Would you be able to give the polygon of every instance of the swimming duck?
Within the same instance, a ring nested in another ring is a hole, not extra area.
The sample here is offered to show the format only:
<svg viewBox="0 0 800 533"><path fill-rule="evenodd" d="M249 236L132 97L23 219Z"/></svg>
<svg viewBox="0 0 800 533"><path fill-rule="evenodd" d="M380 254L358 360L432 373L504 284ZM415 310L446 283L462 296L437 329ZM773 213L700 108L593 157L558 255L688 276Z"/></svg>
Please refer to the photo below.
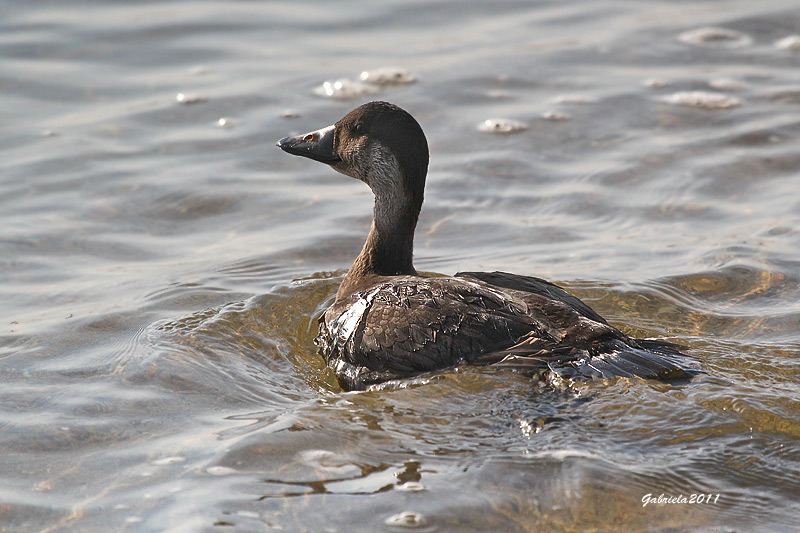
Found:
<svg viewBox="0 0 800 533"><path fill-rule="evenodd" d="M462 272L450 277L427 277L417 274L412 261L414 232L422 205L429 158L428 142L418 122L406 111L388 102L371 102L354 109L333 125L296 137L286 137L276 143L283 151L327 164L336 171L365 182L375 195L373 219L365 244L340 285L334 302L319 320L319 332L315 342L344 390L363 390L372 385L462 364L491 365L536 371L550 371L569 380L636 376L666 380L690 378L694 373L680 347L664 341L633 339L614 327L582 301L557 286L539 278L499 272Z"/></svg>

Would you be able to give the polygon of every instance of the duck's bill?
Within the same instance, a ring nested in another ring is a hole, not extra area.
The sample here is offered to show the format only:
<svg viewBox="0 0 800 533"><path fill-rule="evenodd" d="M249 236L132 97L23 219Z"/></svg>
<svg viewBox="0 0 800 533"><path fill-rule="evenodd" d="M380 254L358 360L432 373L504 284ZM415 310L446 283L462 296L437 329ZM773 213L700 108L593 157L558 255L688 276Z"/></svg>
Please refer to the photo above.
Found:
<svg viewBox="0 0 800 533"><path fill-rule="evenodd" d="M321 162L331 164L341 160L333 151L334 143L334 134L335 126L332 125L326 128L295 137L287 137L282 139L277 142L277 146L286 152L291 154L309 158Z"/></svg>

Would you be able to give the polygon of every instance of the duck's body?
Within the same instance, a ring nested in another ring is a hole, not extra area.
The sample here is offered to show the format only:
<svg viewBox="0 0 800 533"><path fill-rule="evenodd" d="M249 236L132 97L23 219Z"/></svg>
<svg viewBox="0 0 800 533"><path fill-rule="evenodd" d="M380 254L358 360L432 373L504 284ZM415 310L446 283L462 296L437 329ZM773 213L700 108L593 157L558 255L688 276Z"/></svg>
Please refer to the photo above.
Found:
<svg viewBox="0 0 800 533"><path fill-rule="evenodd" d="M320 331L316 341L343 388L358 389L389 380L403 378L464 363L550 370L567 377L597 377L634 376L665 379L686 378L692 374L683 356L672 343L632 339L610 325L587 305L557 286L537 278L503 273L460 273L453 277L419 277L412 263L413 235L422 202L428 162L427 140L417 122L406 111L385 102L371 102L352 111L333 126L299 137L283 139L277 144L287 152L324 162L341 172L366 182L376 195L373 222L367 241L338 290L335 302L320 319Z"/></svg>

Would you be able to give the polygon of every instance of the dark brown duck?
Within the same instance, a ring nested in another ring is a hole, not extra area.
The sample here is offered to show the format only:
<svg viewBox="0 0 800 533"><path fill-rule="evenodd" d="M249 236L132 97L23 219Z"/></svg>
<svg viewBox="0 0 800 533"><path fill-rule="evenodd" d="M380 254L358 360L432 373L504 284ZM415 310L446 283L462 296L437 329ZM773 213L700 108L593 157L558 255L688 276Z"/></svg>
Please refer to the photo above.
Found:
<svg viewBox="0 0 800 533"><path fill-rule="evenodd" d="M505 273L461 272L452 277L420 277L412 262L414 232L423 201L429 155L426 137L417 121L403 109L385 102L371 102L356 108L332 126L297 137L287 137L276 143L284 151L328 164L337 171L365 182L375 194L374 217L366 243L339 287L335 301L320 319L316 343L344 389L362 389L374 384L462 364L493 365L532 370L550 370L565 378L638 377L660 379L685 379L694 374L688 357L678 351L677 346L663 341L633 339L612 326L586 304L559 287L541 279Z"/></svg>

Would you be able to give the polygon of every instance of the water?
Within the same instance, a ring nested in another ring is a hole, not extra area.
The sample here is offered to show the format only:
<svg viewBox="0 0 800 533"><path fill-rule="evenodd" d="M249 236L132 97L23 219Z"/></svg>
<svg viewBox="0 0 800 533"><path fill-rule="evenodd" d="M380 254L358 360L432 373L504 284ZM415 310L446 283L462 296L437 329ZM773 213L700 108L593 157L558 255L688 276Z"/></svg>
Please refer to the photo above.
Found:
<svg viewBox="0 0 800 533"><path fill-rule="evenodd" d="M795 1L617 2L326 2L211 2L0 2L0 377L0 528L4 531L318 531L765 530L792 530L800 514L800 233L800 55L795 44L800 17ZM361 102L379 97L412 111L427 132L432 154L426 201L417 232L416 267L429 273L496 269L545 277L566 286L627 333L685 343L708 374L682 386L623 380L576 385L540 382L506 371L460 367L410 381L399 387L354 394L341 393L313 347L316 322L362 243L369 225L371 197L367 188L318 164L280 153L275 139L328 125ZM317 95L324 83L349 78L358 93L361 71L399 66L416 80L348 98ZM713 503L642 503L647 497L712 494ZM515 134L480 131L494 118L519 127Z"/></svg>

